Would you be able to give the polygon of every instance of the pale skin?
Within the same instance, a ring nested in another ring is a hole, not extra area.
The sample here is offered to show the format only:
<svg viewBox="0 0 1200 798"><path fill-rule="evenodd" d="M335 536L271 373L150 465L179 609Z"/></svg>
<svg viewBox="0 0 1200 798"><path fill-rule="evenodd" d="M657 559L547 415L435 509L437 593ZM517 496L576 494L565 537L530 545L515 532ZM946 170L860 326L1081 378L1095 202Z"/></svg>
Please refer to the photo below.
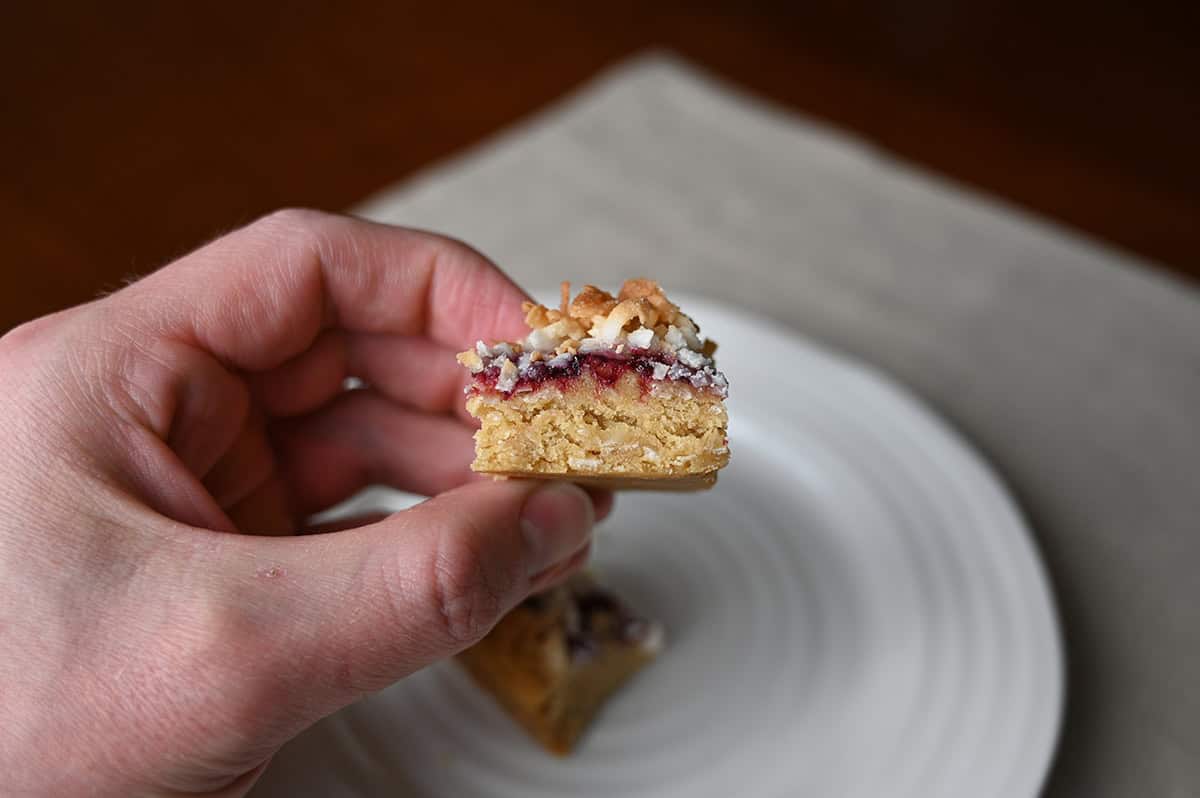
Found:
<svg viewBox="0 0 1200 798"><path fill-rule="evenodd" d="M307 211L283 211L228 235L112 295L19 327L0 339L0 766L5 794L40 796L238 796L246 793L282 744L318 719L478 640L511 606L578 569L587 557L592 525L610 510L611 496L564 484L484 481L469 473L472 427L461 409L463 377L453 354L479 340L522 336L521 291L480 254L457 242L424 233ZM413 509L339 531L305 534L305 518L373 482L435 496ZM350 375L370 386L347 394L341 386Z"/></svg>

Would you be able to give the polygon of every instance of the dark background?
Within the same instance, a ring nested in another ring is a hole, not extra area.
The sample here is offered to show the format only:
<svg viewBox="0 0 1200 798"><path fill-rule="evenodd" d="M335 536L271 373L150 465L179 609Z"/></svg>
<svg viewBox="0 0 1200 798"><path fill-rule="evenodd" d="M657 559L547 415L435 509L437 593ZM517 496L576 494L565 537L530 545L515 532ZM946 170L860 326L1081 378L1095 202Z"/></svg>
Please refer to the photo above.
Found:
<svg viewBox="0 0 1200 798"><path fill-rule="evenodd" d="M1143 255L1179 273L1200 278L1200 53L1194 4L977 2L854 0L837 3L610 3L587 5L509 0L503 3L313 2L210 4L148 2L20 4L4 11L0 34L1 153L0 232L5 248L0 328L88 298L130 275L151 269L220 232L283 204L340 209L536 109L623 57L649 46L666 46L782 104L851 129L907 158Z"/></svg>

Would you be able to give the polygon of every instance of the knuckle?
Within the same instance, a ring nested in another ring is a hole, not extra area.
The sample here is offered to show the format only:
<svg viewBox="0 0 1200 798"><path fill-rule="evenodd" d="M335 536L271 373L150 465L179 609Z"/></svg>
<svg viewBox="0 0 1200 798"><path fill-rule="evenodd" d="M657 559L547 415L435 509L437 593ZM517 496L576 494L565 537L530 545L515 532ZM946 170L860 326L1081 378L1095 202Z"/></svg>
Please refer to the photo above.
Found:
<svg viewBox="0 0 1200 798"><path fill-rule="evenodd" d="M458 261L485 261L486 257L480 252L464 240L441 233L433 232L427 232L430 244L441 250L444 255Z"/></svg>
<svg viewBox="0 0 1200 798"><path fill-rule="evenodd" d="M442 630L449 640L456 645L468 645L478 640L497 622L504 611L512 580L497 576L495 565L475 541L484 539L479 535L469 531L465 534L442 534L431 562L432 572L428 581ZM463 524L470 526L470 522L463 520Z"/></svg>
<svg viewBox="0 0 1200 798"><path fill-rule="evenodd" d="M11 361L18 357L18 353L28 350L44 339L48 331L55 326L53 316L45 316L22 323L0 336L0 360L6 360Z"/></svg>
<svg viewBox="0 0 1200 798"><path fill-rule="evenodd" d="M433 265L431 271L455 274L459 275L463 281L460 287L478 289L487 286L469 285L477 282L478 277L490 271L499 271L486 255L464 241L438 233L424 232L425 243L430 253L430 261Z"/></svg>
<svg viewBox="0 0 1200 798"><path fill-rule="evenodd" d="M38 323L36 321L26 322L14 327L7 332L0 336L0 356L9 353L16 347L28 340L33 334L33 327Z"/></svg>
<svg viewBox="0 0 1200 798"><path fill-rule="evenodd" d="M480 638L497 618L501 607L499 598L484 587L479 564L475 558L460 551L452 555L440 555L435 562L431 583L433 587L435 603L445 635L455 644L469 644Z"/></svg>
<svg viewBox="0 0 1200 798"><path fill-rule="evenodd" d="M307 208L284 208L272 212L253 223L248 229L252 235L264 237L278 246L280 255L276 264L282 268L281 274L294 274L298 271L312 273L317 271L309 268L297 270L296 265L301 264L307 267L318 265L327 266L333 252L345 236L347 230L345 217Z"/></svg>
<svg viewBox="0 0 1200 798"><path fill-rule="evenodd" d="M245 229L252 236L270 241L282 247L285 252L292 253L289 257L320 251L339 217L320 211L310 209L289 207L273 211L253 222Z"/></svg>
<svg viewBox="0 0 1200 798"><path fill-rule="evenodd" d="M297 207L287 207L272 211L254 222L252 226L262 226L274 229L281 229L290 233L299 233L308 232L318 228L334 217L330 214L312 209Z"/></svg>

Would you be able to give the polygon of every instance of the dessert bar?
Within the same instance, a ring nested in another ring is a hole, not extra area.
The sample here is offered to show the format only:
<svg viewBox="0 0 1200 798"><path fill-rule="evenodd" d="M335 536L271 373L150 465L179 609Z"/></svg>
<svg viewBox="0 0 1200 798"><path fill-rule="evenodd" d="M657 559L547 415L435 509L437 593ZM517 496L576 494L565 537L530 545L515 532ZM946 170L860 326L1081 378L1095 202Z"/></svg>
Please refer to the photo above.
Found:
<svg viewBox="0 0 1200 798"><path fill-rule="evenodd" d="M559 309L526 302L524 309L531 332L522 342L479 343L457 358L471 372L466 409L480 421L473 470L500 476L564 479L615 488L690 489L710 487L729 458L725 400L729 383L713 362L715 343L701 339L697 325L664 295L656 281L638 279L626 281L615 297L589 284L572 300L568 283L563 283Z"/></svg>
<svg viewBox="0 0 1200 798"><path fill-rule="evenodd" d="M659 624L636 615L611 592L600 587L589 575L579 573L564 584L526 600L506 616L482 641L458 656L469 673L546 749L562 756L569 752L608 697L625 681L654 658L662 646L663 634Z"/></svg>

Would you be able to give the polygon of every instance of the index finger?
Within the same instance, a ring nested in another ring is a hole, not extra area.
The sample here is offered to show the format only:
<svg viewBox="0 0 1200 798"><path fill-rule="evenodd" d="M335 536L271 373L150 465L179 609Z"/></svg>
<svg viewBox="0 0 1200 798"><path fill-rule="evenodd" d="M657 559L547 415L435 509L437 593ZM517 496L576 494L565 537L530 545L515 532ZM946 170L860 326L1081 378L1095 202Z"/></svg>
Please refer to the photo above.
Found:
<svg viewBox="0 0 1200 798"><path fill-rule="evenodd" d="M282 210L216 240L115 295L159 334L197 345L232 366L252 372L273 368L307 349L323 329L336 327L353 332L423 336L456 349L468 348L475 340L520 338L525 331L520 306L525 294L489 260L463 243L435 234L313 211Z"/></svg>

